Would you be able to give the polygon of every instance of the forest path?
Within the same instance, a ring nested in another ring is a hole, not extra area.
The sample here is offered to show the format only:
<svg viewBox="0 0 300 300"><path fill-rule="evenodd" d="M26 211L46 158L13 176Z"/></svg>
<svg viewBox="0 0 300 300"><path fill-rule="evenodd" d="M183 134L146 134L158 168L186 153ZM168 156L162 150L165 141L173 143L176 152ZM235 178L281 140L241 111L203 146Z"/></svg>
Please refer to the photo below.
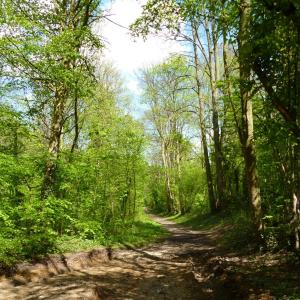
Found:
<svg viewBox="0 0 300 300"><path fill-rule="evenodd" d="M158 242L146 247L136 249L128 246L126 250L113 250L110 259L96 261L89 267L72 268L72 271L31 282L20 283L10 279L0 281L0 300L17 299L27 300L40 299L84 299L88 300L97 299L145 299L150 300L217 299L271 299L268 294L264 297L250 297L241 292L241 279L229 276L221 262L216 243L220 234L224 233L224 228L212 230L204 230L198 231L177 225L171 221L157 216L151 215L154 220L162 225L170 232L170 236ZM228 257L224 261L231 261ZM234 256L231 260L238 259Z"/></svg>
<svg viewBox="0 0 300 300"><path fill-rule="evenodd" d="M127 299L170 299L174 300L185 299L220 299L213 296L212 289L201 282L201 276L194 272L193 258L198 257L204 258L215 249L215 239L214 232L208 231L194 231L177 225L167 219L151 215L154 220L162 225L170 232L170 236L163 240L146 247L137 249L129 247L125 250L112 250L112 260L97 263L90 267L76 270L34 282L16 285L10 280L2 281L0 285L0 300L17 299L27 300L40 299Z"/></svg>

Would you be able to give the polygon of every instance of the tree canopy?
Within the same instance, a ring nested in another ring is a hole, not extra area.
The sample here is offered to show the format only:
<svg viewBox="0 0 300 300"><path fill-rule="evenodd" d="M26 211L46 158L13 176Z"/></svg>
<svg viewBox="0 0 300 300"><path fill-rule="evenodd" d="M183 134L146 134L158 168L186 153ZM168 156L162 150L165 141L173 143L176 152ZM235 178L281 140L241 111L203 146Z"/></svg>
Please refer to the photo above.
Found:
<svg viewBox="0 0 300 300"><path fill-rule="evenodd" d="M0 9L0 265L6 267L20 260L34 258L58 250L62 240L74 239L96 241L100 244L110 245L137 233L144 207L166 214L210 214L244 212L247 217L245 240L250 239L265 247L299 249L300 195L300 8L298 1L238 0L199 1L191 0L149 0L143 7L141 15L130 27L131 33L136 39L160 34L185 45L185 53L173 53L163 61L140 70L137 75L141 89L140 100L145 106L144 115L138 117L123 110L126 102L130 97L121 74L104 56L105 41L95 30L96 24L102 24L104 16L104 4L97 0L16 0L2 0ZM270 247L269 240L275 241Z"/></svg>

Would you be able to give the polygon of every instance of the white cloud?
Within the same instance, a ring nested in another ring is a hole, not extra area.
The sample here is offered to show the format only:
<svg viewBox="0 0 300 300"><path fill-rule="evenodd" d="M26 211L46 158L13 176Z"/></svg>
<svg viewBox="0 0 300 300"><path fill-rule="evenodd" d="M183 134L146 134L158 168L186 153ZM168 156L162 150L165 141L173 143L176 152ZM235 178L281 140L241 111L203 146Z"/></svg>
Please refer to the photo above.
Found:
<svg viewBox="0 0 300 300"><path fill-rule="evenodd" d="M140 68L161 62L161 61L172 53L179 52L183 50L182 46L178 42L172 41L165 41L164 39L157 37L149 37L145 42L141 39L134 40L130 35L129 31L116 25L106 20L102 27L102 35L108 42L107 48L105 52L106 57L113 62L120 71L132 75ZM115 0L111 5L110 15L109 18L113 21L123 26L128 28L142 12L142 4L147 2L143 0L139 1L135 0ZM136 90L136 86L130 85Z"/></svg>
<svg viewBox="0 0 300 300"><path fill-rule="evenodd" d="M140 102L142 92L140 88L136 74L140 68L156 64L161 62L171 54L184 51L184 47L180 43L173 41L167 41L161 37L151 36L145 41L141 38L134 40L131 36L129 30L121 27L113 23L117 23L127 28L142 14L142 6L148 0L116 0L112 1L108 0L106 7L108 9L109 19L114 22L106 21L97 25L101 28L94 28L99 32L106 42L106 48L104 52L106 59L112 62L116 68L120 71L122 76L125 80L125 85L129 90L132 101L130 108L132 115L138 118L141 117L146 109L146 105Z"/></svg>
<svg viewBox="0 0 300 300"><path fill-rule="evenodd" d="M127 86L127 87L133 92L138 95L141 94L141 90L138 84L137 80L131 79L129 81L128 79Z"/></svg>

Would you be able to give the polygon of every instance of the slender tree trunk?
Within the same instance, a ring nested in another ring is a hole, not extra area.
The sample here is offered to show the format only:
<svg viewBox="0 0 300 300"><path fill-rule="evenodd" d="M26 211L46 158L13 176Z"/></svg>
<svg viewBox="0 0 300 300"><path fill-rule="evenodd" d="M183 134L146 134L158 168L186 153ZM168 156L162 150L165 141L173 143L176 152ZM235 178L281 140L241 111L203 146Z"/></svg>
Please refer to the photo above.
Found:
<svg viewBox="0 0 300 300"><path fill-rule="evenodd" d="M78 107L78 99L77 95L75 95L74 104L74 128L75 134L74 132L74 137L71 149L71 153L73 153L75 149L78 149L79 131L79 124Z"/></svg>
<svg viewBox="0 0 300 300"><path fill-rule="evenodd" d="M234 120L236 131L237 131L240 142L241 144L242 142L242 133L237 110L233 101L232 93L232 86L230 78L229 57L229 50L227 35L227 30L225 26L224 26L222 30L223 40L223 60L224 70L225 90L225 94L229 102L229 105L233 113ZM239 169L235 168L233 172L234 172L234 183L235 189L234 187L233 193L236 199L239 197Z"/></svg>
<svg viewBox="0 0 300 300"><path fill-rule="evenodd" d="M300 179L299 162L300 148L299 144L293 142L294 138L290 143L290 162L291 170L289 178L292 203L292 215L291 226L294 234L295 244L295 249L300 249L300 238L299 234L300 216L300 201L299 197L300 193Z"/></svg>
<svg viewBox="0 0 300 300"><path fill-rule="evenodd" d="M43 183L41 193L41 198L44 199L50 194L54 192L55 186L55 177L56 165L60 150L60 145L64 118L65 104L65 100L66 94L64 89L56 92L54 103L52 119L51 124L51 130L49 139L48 148L49 157L46 164Z"/></svg>
<svg viewBox="0 0 300 300"><path fill-rule="evenodd" d="M134 163L133 176L133 187L134 191L133 198L133 220L135 219L136 213L136 205L137 193L136 178L136 170L135 165Z"/></svg>
<svg viewBox="0 0 300 300"><path fill-rule="evenodd" d="M217 85L216 87L217 79L217 74L218 70L217 63L217 58L216 49L217 45L215 39L212 40L211 33L213 36L214 32L210 33L209 24L210 23L206 22L205 27L207 37L208 57L209 78L210 82L211 92L212 116L213 134L214 147L215 155L216 179L216 203L218 211L224 204L224 199L225 195L223 177L224 176L223 169L223 163L220 136L219 119L218 106Z"/></svg>
<svg viewBox="0 0 300 300"><path fill-rule="evenodd" d="M169 172L169 166L168 159L166 151L166 146L164 140L162 143L162 155L164 170L165 179L166 187L167 206L167 208L169 213L173 213L174 209L174 199L171 186L171 180Z"/></svg>
<svg viewBox="0 0 300 300"><path fill-rule="evenodd" d="M300 138L291 137L293 142L292 143L292 169L292 194L293 222L293 226L295 241L295 249L300 250L300 234L299 230L300 222ZM295 56L294 71L294 97L292 98L293 102L293 107L297 107L299 105L300 93L300 53L299 50ZM299 126L299 115L296 111L294 119L296 120L294 122ZM298 41L300 41L300 31L298 31Z"/></svg>
<svg viewBox="0 0 300 300"><path fill-rule="evenodd" d="M245 165L245 171L247 180L249 199L251 203L254 220L254 223L258 231L262 230L262 221L261 202L260 189L257 170L257 164L254 140L253 115L252 110L252 100L250 94L251 87L249 83L251 73L249 64L247 60L248 39L251 14L251 0L240 0L240 14L239 37L239 59L240 81L240 94L242 114L242 143Z"/></svg>
<svg viewBox="0 0 300 300"><path fill-rule="evenodd" d="M204 156L204 163L206 172L207 184L208 194L210 209L213 213L217 211L217 207L214 192L212 175L210 163L207 143L205 123L204 112L204 106L203 99L201 99L201 83L199 78L200 74L200 67L196 44L196 28L192 23L193 39L194 61L196 74L195 74L197 94L199 103L199 119L201 134L201 138Z"/></svg>

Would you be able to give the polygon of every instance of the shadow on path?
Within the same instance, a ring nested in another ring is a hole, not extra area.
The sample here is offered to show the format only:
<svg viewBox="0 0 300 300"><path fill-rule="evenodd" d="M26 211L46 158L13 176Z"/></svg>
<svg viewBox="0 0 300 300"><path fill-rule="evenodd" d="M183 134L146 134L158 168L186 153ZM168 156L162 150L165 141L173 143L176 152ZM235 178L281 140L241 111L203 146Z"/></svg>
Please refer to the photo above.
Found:
<svg viewBox="0 0 300 300"><path fill-rule="evenodd" d="M79 267L63 274L57 275L16 286L12 280L0 280L0 300L27 300L42 299L46 300L83 299L87 300L112 299L178 300L217 299L223 300L230 299L273 299L269 293L257 292L244 283L247 278L247 271L252 269L250 263L244 262L242 257L221 256L217 250L216 242L222 232L207 230L196 231L181 227L166 219L152 215L153 219L161 224L170 232L170 236L161 241L146 247L136 249L127 244L125 250L110 250L109 259L92 259L85 255L81 256L91 260L92 264L80 264ZM246 264L247 270L243 272L238 271L242 264ZM253 268L253 273L258 271Z"/></svg>

